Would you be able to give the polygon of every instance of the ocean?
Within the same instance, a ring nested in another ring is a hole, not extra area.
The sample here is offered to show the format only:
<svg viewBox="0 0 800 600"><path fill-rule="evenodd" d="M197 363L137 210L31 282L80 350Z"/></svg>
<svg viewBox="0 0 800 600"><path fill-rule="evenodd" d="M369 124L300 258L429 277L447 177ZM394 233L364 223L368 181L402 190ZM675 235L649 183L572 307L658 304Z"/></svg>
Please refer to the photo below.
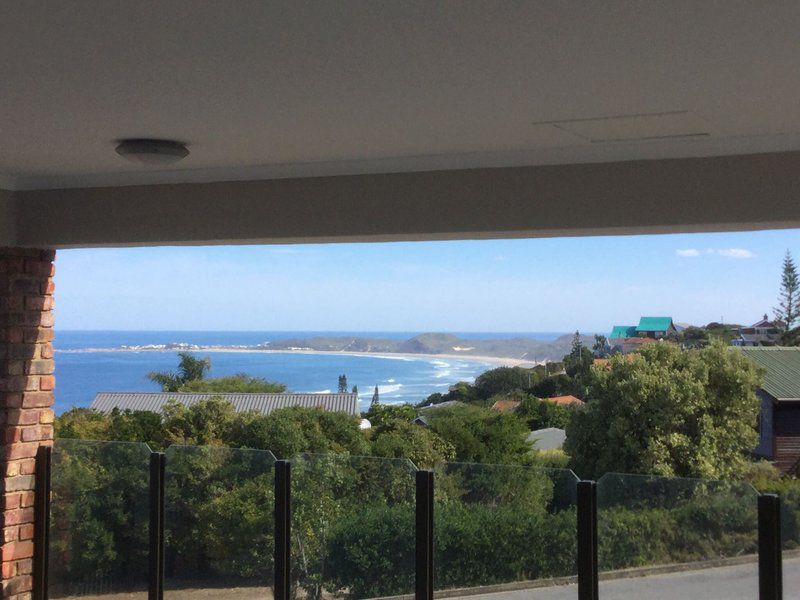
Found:
<svg viewBox="0 0 800 600"><path fill-rule="evenodd" d="M177 351L118 351L123 346L138 346L183 343L205 346L252 346L272 341L318 336L342 336L375 337L404 340L415 336L418 332L232 332L170 331L57 331L54 343L56 354L56 397L54 409L58 415L74 407L87 407L99 391L159 391L159 387L145 378L149 372L174 370L178 364ZM382 402L389 403L418 402L435 392L446 392L449 386L459 381L471 381L493 364L467 358L442 359L385 355L358 355L245 352L226 352L199 350L196 355L210 357L212 366L210 376L215 377L241 373L283 383L293 392L327 392L336 390L339 375L346 374L349 387L358 386L361 408L366 409L377 384ZM484 333L456 332L458 336L467 339L506 339L519 336L551 341L562 334L557 332L507 333L488 332Z"/></svg>

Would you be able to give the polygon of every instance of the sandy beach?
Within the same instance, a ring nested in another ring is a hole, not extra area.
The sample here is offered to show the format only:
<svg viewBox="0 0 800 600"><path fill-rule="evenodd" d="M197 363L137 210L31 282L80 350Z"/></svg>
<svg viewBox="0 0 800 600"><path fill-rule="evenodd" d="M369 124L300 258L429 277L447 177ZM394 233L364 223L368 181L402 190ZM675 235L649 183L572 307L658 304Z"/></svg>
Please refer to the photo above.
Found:
<svg viewBox="0 0 800 600"><path fill-rule="evenodd" d="M380 352L334 351L302 349L285 349L277 350L254 348L239 348L208 346L190 346L192 347L161 348L140 347L112 348L96 348L61 350L56 352L69 353L124 352L151 352L172 353L182 351L195 352L240 353L291 354L360 356L392 359L399 358L429 360L467 360L475 362L480 362L495 366L512 366L531 367L541 363L523 359L465 354L435 354Z"/></svg>

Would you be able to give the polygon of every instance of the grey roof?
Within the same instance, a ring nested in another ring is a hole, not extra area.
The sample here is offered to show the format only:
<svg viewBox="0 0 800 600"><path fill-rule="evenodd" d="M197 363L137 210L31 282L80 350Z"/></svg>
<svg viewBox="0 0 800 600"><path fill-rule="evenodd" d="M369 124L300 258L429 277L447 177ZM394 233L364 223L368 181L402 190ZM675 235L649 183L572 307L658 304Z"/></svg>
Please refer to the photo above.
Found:
<svg viewBox="0 0 800 600"><path fill-rule="evenodd" d="M741 351L760 366L765 369L765 373L762 388L777 400L800 400L800 347L741 347Z"/></svg>
<svg viewBox="0 0 800 600"><path fill-rule="evenodd" d="M426 412L431 410L452 407L461 406L466 405L462 402L457 400L450 400L452 401L447 401L429 405L419 409L419 412Z"/></svg>
<svg viewBox="0 0 800 600"><path fill-rule="evenodd" d="M562 448L566 438L565 430L558 428L546 428L530 432L526 439L531 444L535 445L536 449L541 450L559 449Z"/></svg>
<svg viewBox="0 0 800 600"><path fill-rule="evenodd" d="M769 334L749 333L740 333L739 335L741 340L745 342L752 343L774 343L780 340L780 333Z"/></svg>
<svg viewBox="0 0 800 600"><path fill-rule="evenodd" d="M113 409L161 412L168 400L175 399L186 406L190 406L202 400L214 397L221 397L233 404L236 412L255 411L267 415L276 409L297 406L311 408L319 407L332 412L344 412L351 415L358 415L358 395L351 393L320 394L308 393L304 394L284 393L279 394L259 393L163 393L121 392L99 392L90 407L101 412L109 412Z"/></svg>

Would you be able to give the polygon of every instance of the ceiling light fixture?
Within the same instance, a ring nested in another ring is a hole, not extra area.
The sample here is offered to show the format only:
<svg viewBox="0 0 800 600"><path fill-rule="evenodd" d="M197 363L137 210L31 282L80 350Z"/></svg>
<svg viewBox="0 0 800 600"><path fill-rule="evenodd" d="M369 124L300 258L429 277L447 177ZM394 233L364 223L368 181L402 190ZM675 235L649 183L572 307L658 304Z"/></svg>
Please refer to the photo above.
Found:
<svg viewBox="0 0 800 600"><path fill-rule="evenodd" d="M129 161L152 166L163 166L175 163L189 155L189 151L185 144L170 140L148 139L125 139L120 141L116 147L116 152Z"/></svg>

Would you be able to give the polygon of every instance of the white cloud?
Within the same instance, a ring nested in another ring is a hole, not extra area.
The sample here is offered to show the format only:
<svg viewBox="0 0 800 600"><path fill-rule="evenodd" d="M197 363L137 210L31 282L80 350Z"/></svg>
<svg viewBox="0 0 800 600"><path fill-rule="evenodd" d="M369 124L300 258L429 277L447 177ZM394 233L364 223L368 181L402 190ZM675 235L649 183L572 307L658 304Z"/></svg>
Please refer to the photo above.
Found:
<svg viewBox="0 0 800 600"><path fill-rule="evenodd" d="M701 252L701 251L695 248L688 248L686 249L679 249L675 251L676 255L683 258L693 258L701 256L701 254L721 256L726 258L745 259L753 258L757 255L750 250L739 248L708 248Z"/></svg>
<svg viewBox="0 0 800 600"><path fill-rule="evenodd" d="M692 248L687 249L679 249L675 251L676 255L683 258L696 257L700 255L699 250Z"/></svg>
<svg viewBox="0 0 800 600"><path fill-rule="evenodd" d="M745 259L754 258L756 255L752 252L746 249L736 248L729 248L725 249L718 249L716 252L718 255L730 258L741 259Z"/></svg>

